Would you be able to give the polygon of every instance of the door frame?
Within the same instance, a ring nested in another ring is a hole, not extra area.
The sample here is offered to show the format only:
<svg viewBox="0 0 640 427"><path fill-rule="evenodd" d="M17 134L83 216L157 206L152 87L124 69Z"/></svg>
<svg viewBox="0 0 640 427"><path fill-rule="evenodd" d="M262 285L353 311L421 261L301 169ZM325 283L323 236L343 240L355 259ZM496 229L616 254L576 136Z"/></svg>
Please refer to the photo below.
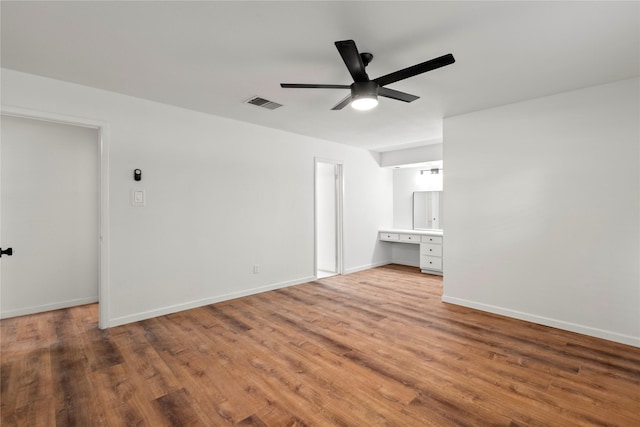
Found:
<svg viewBox="0 0 640 427"><path fill-rule="evenodd" d="M109 138L109 126L107 122L91 119L33 110L18 107L2 105L0 109L0 114L4 115L30 119L47 121L62 124L92 128L98 130L99 175L98 194L99 211L98 250L98 290L99 311L98 328L103 329L109 328L109 229L109 149L110 145Z"/></svg>
<svg viewBox="0 0 640 427"><path fill-rule="evenodd" d="M343 223L344 187L344 161L318 157L315 157L314 162L314 271L313 275L317 278L318 264L318 218L319 202L318 179L318 163L333 164L336 168L336 199L335 204L336 226L336 273L340 275L344 274L344 265L343 234L344 234Z"/></svg>

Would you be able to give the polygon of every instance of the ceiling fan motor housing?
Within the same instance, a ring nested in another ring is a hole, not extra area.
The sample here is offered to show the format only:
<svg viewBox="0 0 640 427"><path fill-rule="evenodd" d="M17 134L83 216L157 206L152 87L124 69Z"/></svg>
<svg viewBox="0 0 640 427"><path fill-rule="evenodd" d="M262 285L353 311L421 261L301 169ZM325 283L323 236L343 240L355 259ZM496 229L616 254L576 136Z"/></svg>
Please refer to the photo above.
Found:
<svg viewBox="0 0 640 427"><path fill-rule="evenodd" d="M360 98L377 98L379 85L374 81L364 81L362 82L355 82L350 86L352 98L354 100Z"/></svg>

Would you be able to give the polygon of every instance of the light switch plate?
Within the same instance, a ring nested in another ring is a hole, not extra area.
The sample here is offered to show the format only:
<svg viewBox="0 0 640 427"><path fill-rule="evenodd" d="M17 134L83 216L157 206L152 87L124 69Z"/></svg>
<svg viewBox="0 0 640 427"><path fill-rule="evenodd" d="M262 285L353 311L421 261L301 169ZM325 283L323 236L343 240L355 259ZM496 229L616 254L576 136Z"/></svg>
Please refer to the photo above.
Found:
<svg viewBox="0 0 640 427"><path fill-rule="evenodd" d="M144 207L146 203L146 197L145 190L141 189L134 189L136 190L131 190L131 202L132 206L137 207Z"/></svg>

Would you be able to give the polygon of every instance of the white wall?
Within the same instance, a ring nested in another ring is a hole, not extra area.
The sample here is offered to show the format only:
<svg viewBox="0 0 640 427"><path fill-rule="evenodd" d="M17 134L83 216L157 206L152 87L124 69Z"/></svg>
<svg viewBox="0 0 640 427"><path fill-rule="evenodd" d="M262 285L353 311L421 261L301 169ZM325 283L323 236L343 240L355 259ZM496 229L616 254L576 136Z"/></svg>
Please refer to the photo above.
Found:
<svg viewBox="0 0 640 427"><path fill-rule="evenodd" d="M637 78L444 119L444 146L446 202L446 236L444 244L445 267L443 300L582 333L640 346L640 82Z"/></svg>
<svg viewBox="0 0 640 427"><path fill-rule="evenodd" d="M364 150L239 122L109 92L2 69L2 105L92 119L108 123L110 144L110 206L109 325L112 326L250 293L309 280L314 276L314 156L344 161L345 191L344 220L345 271L349 272L389 262L389 249L377 241L377 229L392 225L392 172L380 168L374 156ZM131 207L129 194L132 188L145 188L147 198L145 208ZM132 172L136 168L142 169L143 179L139 184L133 181ZM260 264L261 274L253 274L253 264ZM266 109L264 114L278 114Z"/></svg>
<svg viewBox="0 0 640 427"><path fill-rule="evenodd" d="M380 166L385 167L411 165L425 162L440 161L442 160L443 144L439 142L416 147L390 151L380 153Z"/></svg>

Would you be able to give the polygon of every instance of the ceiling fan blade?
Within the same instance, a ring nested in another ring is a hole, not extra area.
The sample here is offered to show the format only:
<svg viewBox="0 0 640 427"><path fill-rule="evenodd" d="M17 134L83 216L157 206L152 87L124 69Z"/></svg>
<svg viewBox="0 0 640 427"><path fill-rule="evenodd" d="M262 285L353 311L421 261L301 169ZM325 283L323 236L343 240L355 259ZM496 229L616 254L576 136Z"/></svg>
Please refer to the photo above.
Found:
<svg viewBox="0 0 640 427"><path fill-rule="evenodd" d="M337 104L331 109L333 110L340 110L342 109L351 102L351 94L348 95L348 96L343 99Z"/></svg>
<svg viewBox="0 0 640 427"><path fill-rule="evenodd" d="M405 79L454 63L455 60L452 54L448 54L413 66L373 79L381 86L382 86Z"/></svg>
<svg viewBox="0 0 640 427"><path fill-rule="evenodd" d="M365 66L359 53L355 43L353 40L345 40L343 41L336 41L335 44L346 66L355 82L369 81L369 78L365 70Z"/></svg>
<svg viewBox="0 0 640 427"><path fill-rule="evenodd" d="M297 84L281 83L281 88L311 88L334 89L349 89L350 87L349 85L345 85L323 84Z"/></svg>
<svg viewBox="0 0 640 427"><path fill-rule="evenodd" d="M378 91L378 95L381 96L401 101L407 102L411 102L420 98L417 96L403 92L398 91L384 87L379 87Z"/></svg>

